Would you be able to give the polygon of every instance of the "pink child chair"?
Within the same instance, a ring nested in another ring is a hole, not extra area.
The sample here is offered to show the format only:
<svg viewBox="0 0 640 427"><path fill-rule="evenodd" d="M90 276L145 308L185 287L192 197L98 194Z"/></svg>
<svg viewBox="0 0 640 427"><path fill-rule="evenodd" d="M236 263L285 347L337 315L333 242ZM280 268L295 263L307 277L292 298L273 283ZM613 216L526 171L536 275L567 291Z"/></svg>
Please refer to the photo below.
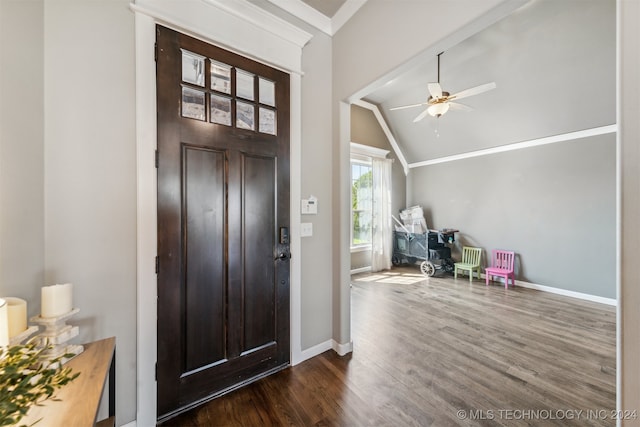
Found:
<svg viewBox="0 0 640 427"><path fill-rule="evenodd" d="M492 253L492 260L491 267L485 268L486 284L488 286L490 278L493 276L505 277L505 289L508 288L509 277L511 277L513 287L515 286L514 263L515 255L513 251L493 250Z"/></svg>

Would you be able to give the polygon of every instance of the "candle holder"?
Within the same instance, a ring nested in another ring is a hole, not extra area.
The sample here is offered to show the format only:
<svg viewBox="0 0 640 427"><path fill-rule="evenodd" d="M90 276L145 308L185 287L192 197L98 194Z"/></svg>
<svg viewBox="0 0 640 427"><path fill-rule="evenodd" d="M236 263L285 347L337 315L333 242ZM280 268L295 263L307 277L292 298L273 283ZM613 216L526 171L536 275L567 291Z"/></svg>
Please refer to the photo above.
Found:
<svg viewBox="0 0 640 427"><path fill-rule="evenodd" d="M34 337L37 341L36 345L41 348L46 347L51 347L43 352L42 358L46 361L58 358L66 354L72 354L73 356L69 358L62 358L61 363L63 364L69 361L73 357L83 352L84 348L82 345L67 344L67 342L79 334L79 330L78 326L66 325L66 320L81 311L76 307L69 312L60 316L44 318L40 316L34 316L29 320L33 323L44 326L45 329L38 335Z"/></svg>
<svg viewBox="0 0 640 427"><path fill-rule="evenodd" d="M9 344L13 346L14 345L19 345L23 343L28 338L35 333L38 332L39 328L38 326L31 326L24 331L18 334L11 338Z"/></svg>

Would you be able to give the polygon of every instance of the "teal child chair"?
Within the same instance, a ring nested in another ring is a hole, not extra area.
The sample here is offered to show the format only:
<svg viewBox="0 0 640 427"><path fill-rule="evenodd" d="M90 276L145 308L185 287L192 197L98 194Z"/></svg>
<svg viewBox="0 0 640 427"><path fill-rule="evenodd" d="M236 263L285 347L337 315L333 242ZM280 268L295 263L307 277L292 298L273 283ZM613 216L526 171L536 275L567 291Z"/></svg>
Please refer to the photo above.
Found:
<svg viewBox="0 0 640 427"><path fill-rule="evenodd" d="M477 271L478 279L480 279L480 267L482 248L469 247L465 246L462 252L462 258L461 262L456 262L454 265L454 277L457 278L457 274L458 270L465 270L469 272L469 281L471 282L473 278L473 271L476 270Z"/></svg>

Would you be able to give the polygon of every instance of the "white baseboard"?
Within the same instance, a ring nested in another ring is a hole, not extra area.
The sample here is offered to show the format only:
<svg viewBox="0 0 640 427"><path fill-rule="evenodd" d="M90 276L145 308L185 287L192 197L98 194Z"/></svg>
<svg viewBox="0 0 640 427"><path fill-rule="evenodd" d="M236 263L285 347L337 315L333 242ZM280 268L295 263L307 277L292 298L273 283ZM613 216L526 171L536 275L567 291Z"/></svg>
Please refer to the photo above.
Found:
<svg viewBox="0 0 640 427"><path fill-rule="evenodd" d="M332 340L332 347L333 349L338 355L343 356L353 351L353 342L351 341L347 342L349 343L341 344L334 340Z"/></svg>
<svg viewBox="0 0 640 427"><path fill-rule="evenodd" d="M292 364L296 365L302 362L318 355L328 350L333 349L338 355L343 356L353 351L353 341L345 344L341 344L336 341L331 339L304 350L300 354L300 358Z"/></svg>
<svg viewBox="0 0 640 427"><path fill-rule="evenodd" d="M328 340L302 351L300 354L300 358L297 360L295 364L303 363L302 362L318 355L324 352L333 348L332 346L333 340Z"/></svg>
<svg viewBox="0 0 640 427"><path fill-rule="evenodd" d="M367 267L363 267L351 270L350 269L350 273L351 275L365 272L369 272L371 271L371 267L369 266Z"/></svg>
<svg viewBox="0 0 640 427"><path fill-rule="evenodd" d="M612 306L617 306L617 300L615 299L598 296L549 286L541 285L520 280L516 280L516 286L520 286L525 288L537 290L580 299L604 304ZM504 284L504 278L498 277L493 279L493 281L497 281ZM481 273L482 279L486 277L484 273Z"/></svg>
<svg viewBox="0 0 640 427"><path fill-rule="evenodd" d="M617 306L617 300L615 299L598 296L564 289L547 286L521 281L516 281L517 285L526 288L533 289L556 294L580 299L604 304L612 306Z"/></svg>
<svg viewBox="0 0 640 427"><path fill-rule="evenodd" d="M123 427L136 427L136 420L132 421L122 426Z"/></svg>

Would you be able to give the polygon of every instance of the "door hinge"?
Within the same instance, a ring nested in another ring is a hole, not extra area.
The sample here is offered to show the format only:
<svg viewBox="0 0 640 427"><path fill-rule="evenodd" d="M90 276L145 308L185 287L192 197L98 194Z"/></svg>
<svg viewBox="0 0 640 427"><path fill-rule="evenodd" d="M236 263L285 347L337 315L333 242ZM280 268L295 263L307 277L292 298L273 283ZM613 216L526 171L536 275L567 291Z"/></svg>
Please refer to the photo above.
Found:
<svg viewBox="0 0 640 427"><path fill-rule="evenodd" d="M155 167L158 168L159 166L159 154L158 150L155 150Z"/></svg>
<svg viewBox="0 0 640 427"><path fill-rule="evenodd" d="M158 274L159 274L159 258L157 255L155 258L155 273Z"/></svg>
<svg viewBox="0 0 640 427"><path fill-rule="evenodd" d="M158 58L158 48L157 41L154 45L154 61L157 62Z"/></svg>

